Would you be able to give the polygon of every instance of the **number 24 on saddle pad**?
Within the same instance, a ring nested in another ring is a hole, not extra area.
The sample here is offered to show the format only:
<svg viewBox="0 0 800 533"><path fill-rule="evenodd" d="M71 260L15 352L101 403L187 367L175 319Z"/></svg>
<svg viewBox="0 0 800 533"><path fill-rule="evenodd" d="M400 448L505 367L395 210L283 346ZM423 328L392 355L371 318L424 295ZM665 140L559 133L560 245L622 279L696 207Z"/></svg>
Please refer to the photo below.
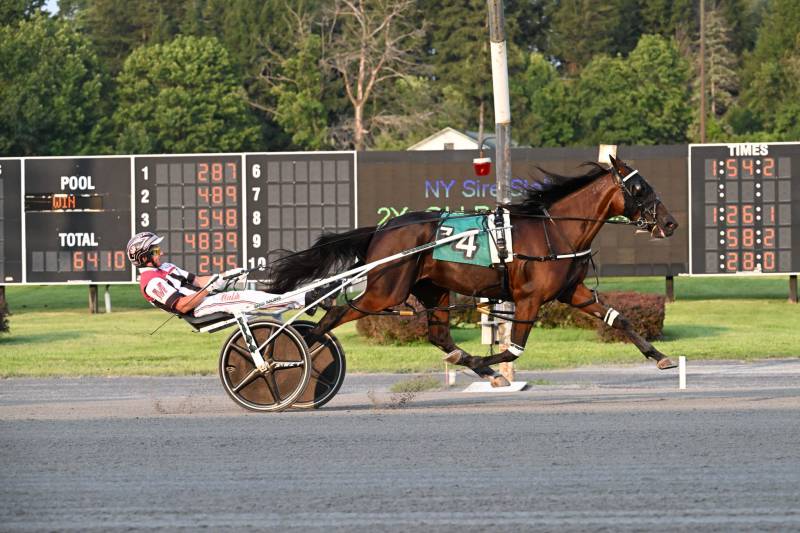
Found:
<svg viewBox="0 0 800 533"><path fill-rule="evenodd" d="M481 233L473 233L446 245L439 246L434 249L433 258L437 260L472 264L477 266L490 267L494 264L500 263L496 247L496 238L490 235L494 235L494 214L486 214L470 215L463 213L442 213L443 219L439 228L437 238L442 238L470 230L479 229ZM504 211L504 233L508 255L506 262L510 262L513 258L510 225L510 217L507 211Z"/></svg>

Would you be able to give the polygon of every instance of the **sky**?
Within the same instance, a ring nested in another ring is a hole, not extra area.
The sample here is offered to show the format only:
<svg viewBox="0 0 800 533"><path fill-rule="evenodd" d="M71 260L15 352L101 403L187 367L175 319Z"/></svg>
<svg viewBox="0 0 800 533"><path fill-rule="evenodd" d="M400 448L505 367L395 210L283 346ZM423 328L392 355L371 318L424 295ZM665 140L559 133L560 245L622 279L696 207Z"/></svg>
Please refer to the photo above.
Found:
<svg viewBox="0 0 800 533"><path fill-rule="evenodd" d="M50 12L54 14L58 12L58 0L47 0L45 4L45 9Z"/></svg>

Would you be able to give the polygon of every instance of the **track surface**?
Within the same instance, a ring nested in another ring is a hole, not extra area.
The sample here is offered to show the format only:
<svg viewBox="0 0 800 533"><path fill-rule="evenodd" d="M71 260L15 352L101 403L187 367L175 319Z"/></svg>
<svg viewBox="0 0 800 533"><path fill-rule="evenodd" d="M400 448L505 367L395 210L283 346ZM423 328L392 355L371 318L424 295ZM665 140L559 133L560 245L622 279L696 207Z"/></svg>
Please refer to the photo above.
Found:
<svg viewBox="0 0 800 533"><path fill-rule="evenodd" d="M348 376L340 394L322 410L265 414L248 414L228 400L215 378L17 379L0 381L0 531L147 529L186 530L231 528L284 531L492 531L549 530L661 531L799 530L800 518L800 359L752 363L689 364L689 390L678 392L676 371L659 372L649 366L522 374L522 379L547 380L522 393L469 395L459 392L463 386L440 392L411 395L391 394L387 387L409 376Z"/></svg>

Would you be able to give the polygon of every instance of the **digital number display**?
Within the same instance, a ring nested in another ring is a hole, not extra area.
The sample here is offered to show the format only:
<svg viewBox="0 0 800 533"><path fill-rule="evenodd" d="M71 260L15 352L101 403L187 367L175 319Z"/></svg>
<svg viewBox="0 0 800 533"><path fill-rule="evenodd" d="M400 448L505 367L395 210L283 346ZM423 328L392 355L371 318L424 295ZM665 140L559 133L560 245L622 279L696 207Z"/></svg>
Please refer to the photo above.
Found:
<svg viewBox="0 0 800 533"><path fill-rule="evenodd" d="M26 282L131 282L132 271L125 254L125 246L130 236L130 159L126 157L94 157L90 158L47 158L26 160L24 177Z"/></svg>
<svg viewBox="0 0 800 533"><path fill-rule="evenodd" d="M206 275L242 265L240 243L242 212L242 182L241 155L204 155L200 156L154 156L134 157L135 191L135 232L152 231L164 237L161 247L164 253L163 261L173 263L191 272Z"/></svg>
<svg viewBox="0 0 800 533"><path fill-rule="evenodd" d="M21 207L20 199L21 195L21 176L22 162L18 159L0 159L0 284L22 282Z"/></svg>
<svg viewBox="0 0 800 533"><path fill-rule="evenodd" d="M355 173L353 153L315 153L311 154L245 154L245 165L247 172L247 268L263 266L275 260L286 251L302 250L310 247L322 232L343 232L354 228L355 220ZM253 272L250 279L263 279L265 272Z"/></svg>
<svg viewBox="0 0 800 533"><path fill-rule="evenodd" d="M800 270L800 231L793 226L800 217L797 205L800 200L800 144L742 144L690 146L691 226L691 274L739 273L794 273Z"/></svg>

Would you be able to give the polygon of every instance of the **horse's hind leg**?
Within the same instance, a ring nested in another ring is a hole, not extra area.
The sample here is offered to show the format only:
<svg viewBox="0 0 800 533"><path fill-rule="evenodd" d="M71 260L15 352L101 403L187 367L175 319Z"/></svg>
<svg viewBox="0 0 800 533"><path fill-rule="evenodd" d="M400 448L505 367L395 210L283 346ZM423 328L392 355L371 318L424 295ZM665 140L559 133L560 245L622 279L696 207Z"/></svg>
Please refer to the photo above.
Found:
<svg viewBox="0 0 800 533"><path fill-rule="evenodd" d="M452 338L450 330L450 313L448 309L438 309L428 313L428 340L447 354L444 359L450 363L468 367L480 377L488 379L494 387L508 385L507 381L497 372L485 365L477 365L473 368L472 362L480 359L470 354L456 345ZM436 286L426 280L418 283L411 291L427 309L448 307L450 302L449 290Z"/></svg>
<svg viewBox="0 0 800 533"><path fill-rule="evenodd" d="M632 326L628 320L616 310L597 301L590 289L581 283L576 289L567 303L588 314L604 321L606 325L622 331L636 346L645 357L653 359L657 362L657 368L662 369L674 368L676 364L664 354L659 351L650 343L633 330Z"/></svg>

